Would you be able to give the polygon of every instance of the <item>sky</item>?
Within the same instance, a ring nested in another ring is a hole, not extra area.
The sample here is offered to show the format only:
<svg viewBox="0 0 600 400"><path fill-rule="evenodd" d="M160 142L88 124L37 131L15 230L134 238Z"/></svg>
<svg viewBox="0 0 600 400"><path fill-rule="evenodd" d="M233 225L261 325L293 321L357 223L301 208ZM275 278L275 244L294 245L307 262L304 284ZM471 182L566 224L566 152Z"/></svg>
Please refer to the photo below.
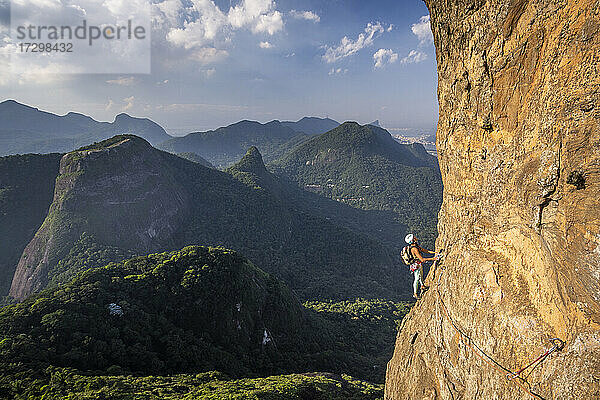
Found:
<svg viewBox="0 0 600 400"><path fill-rule="evenodd" d="M148 10L149 19L148 58L134 48L120 48L118 53L97 54L85 64L81 55L79 59L64 59L62 64L43 61L48 59L41 56L16 64L16 57L0 59L0 100L12 99L58 114L75 111L89 115L98 120L111 121L120 112L152 119L174 134L212 129L246 119L266 122L274 119L296 120L304 116L330 117L341 122L351 120L363 123L379 120L384 127L393 129L414 128L429 133L434 133L438 115L436 62L427 9L421 0L154 0L150 3L145 0L12 0L13 30L20 6L30 21L41 17L78 20L83 16L100 21L112 15L129 15L133 8ZM9 39L10 9L8 0L0 0L0 43L4 43L4 56L16 45ZM102 67L112 66L123 73L84 73L88 71L103 72Z"/></svg>

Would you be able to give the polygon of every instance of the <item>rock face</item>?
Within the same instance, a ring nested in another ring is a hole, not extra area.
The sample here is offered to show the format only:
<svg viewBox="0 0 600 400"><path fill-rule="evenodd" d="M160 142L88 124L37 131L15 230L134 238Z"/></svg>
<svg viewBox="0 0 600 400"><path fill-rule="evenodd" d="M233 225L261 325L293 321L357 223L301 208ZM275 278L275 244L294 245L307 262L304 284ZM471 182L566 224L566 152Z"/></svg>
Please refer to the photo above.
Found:
<svg viewBox="0 0 600 400"><path fill-rule="evenodd" d="M535 0L488 1L466 0L457 2L427 0L437 52L440 113L437 136L437 146L444 185L444 201L439 216L438 249L445 248L445 263L433 268L425 282L432 287L404 320L387 373L385 399L530 399L600 399L600 123L599 75L600 45L600 2L588 0L541 1ZM550 355L524 381L506 379L506 372L483 355L482 351L504 368L515 371L528 364L550 346L548 340L555 336L567 342L563 350Z"/></svg>
<svg viewBox="0 0 600 400"><path fill-rule="evenodd" d="M93 232L99 242L145 253L168 247L168 243L173 244L173 235L183 221L186 213L187 197L182 187L176 184L159 153L141 138L129 135L115 136L114 142L101 147L68 153L62 157L56 183L53 202L45 220L33 239L26 247L18 263L9 295L20 300L48 284L48 270L66 255L84 232Z"/></svg>

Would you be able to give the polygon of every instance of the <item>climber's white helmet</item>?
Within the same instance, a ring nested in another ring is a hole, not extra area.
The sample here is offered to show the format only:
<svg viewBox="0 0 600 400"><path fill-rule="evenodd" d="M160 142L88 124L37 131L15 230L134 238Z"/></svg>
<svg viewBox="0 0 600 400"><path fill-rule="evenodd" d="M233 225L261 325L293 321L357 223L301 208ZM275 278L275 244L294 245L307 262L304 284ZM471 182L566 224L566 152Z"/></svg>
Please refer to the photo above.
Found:
<svg viewBox="0 0 600 400"><path fill-rule="evenodd" d="M405 238L406 243L411 244L413 243L414 239L414 235L412 234L407 234Z"/></svg>

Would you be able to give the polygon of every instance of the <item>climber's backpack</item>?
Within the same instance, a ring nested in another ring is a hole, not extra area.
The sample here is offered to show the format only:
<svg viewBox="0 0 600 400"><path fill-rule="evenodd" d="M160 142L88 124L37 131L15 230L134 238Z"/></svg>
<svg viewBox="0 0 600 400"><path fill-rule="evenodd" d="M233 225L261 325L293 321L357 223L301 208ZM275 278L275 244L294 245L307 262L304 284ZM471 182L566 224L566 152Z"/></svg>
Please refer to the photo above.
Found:
<svg viewBox="0 0 600 400"><path fill-rule="evenodd" d="M416 247L413 243L412 245L406 246L402 249L400 254L403 261L408 267L417 261L416 257L412 254L412 248Z"/></svg>

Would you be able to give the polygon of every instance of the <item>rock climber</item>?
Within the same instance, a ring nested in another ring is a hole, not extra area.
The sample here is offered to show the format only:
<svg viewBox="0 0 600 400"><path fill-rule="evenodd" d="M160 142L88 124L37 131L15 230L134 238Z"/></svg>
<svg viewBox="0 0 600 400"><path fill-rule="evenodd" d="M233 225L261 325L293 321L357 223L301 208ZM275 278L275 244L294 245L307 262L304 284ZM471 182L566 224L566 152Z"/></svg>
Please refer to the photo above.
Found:
<svg viewBox="0 0 600 400"><path fill-rule="evenodd" d="M402 258L406 264L410 266L410 271L414 274L413 293L413 297L416 299L420 299L421 295L429 288L423 284L423 267L422 263L426 261L432 261L436 260L435 252L427 250L419 246L417 237L412 234L407 234L405 240L408 245L402 250ZM426 258L422 256L426 253L434 254L434 257Z"/></svg>

